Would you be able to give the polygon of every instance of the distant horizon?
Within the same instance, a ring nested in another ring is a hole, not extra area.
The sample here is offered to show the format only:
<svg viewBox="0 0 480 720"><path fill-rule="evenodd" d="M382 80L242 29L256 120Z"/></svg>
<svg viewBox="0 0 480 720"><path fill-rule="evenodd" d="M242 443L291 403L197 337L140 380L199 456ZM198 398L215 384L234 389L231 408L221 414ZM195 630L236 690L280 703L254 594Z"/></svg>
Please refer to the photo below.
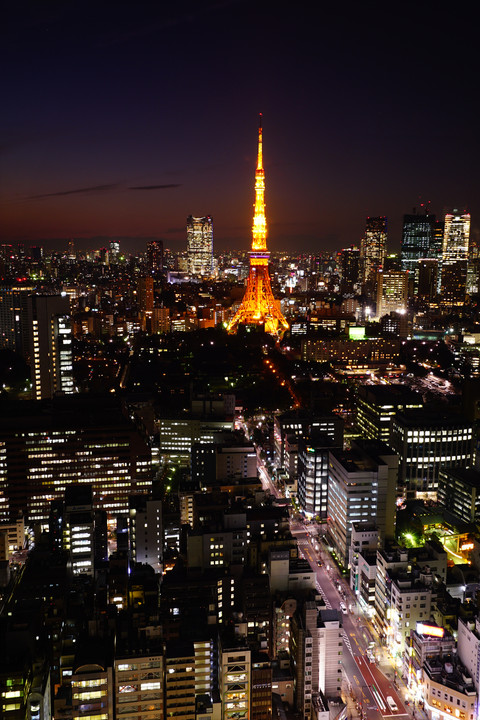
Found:
<svg viewBox="0 0 480 720"><path fill-rule="evenodd" d="M480 234L479 153L476 104L476 23L463 23L461 33L452 31L450 8L416 4L414 14L385 3L299 6L268 0L189 1L185 4L118 3L112 7L99 3L8 5L2 15L0 56L9 71L3 79L0 124L0 243L55 244L71 237L94 243L96 237L124 237L133 248L138 238L157 237L177 252L186 246L186 216L212 215L216 249L248 250L251 238L257 146L258 114L262 113L267 240L270 252L331 253L361 242L367 216L388 217L388 252L399 249L403 215L425 204L440 219L446 208L468 207L472 217L472 239L477 243Z"/></svg>

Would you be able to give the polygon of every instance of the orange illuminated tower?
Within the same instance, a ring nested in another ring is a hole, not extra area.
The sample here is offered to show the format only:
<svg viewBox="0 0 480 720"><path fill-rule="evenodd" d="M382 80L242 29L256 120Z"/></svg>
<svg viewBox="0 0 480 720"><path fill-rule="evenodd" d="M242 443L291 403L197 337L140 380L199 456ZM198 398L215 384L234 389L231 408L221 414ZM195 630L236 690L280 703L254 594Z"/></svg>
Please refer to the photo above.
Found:
<svg viewBox="0 0 480 720"><path fill-rule="evenodd" d="M273 335L280 336L288 328L288 324L281 312L279 306L272 293L268 267L270 254L267 249L266 242L267 231L265 213L265 177L262 158L262 129L261 114L258 133L258 157L255 178L255 197L252 246L250 253L250 269L245 294L238 310L227 327L228 332L235 333L239 324L248 325L264 325L265 331Z"/></svg>

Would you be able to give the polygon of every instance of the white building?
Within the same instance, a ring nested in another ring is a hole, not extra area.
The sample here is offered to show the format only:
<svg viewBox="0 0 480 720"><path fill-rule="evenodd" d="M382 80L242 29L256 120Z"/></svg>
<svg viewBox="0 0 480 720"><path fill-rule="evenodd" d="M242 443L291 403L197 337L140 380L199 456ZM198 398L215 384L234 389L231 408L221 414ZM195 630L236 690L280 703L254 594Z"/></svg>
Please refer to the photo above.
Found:
<svg viewBox="0 0 480 720"><path fill-rule="evenodd" d="M458 632L457 645L458 655L462 663L472 677L477 692L480 686L480 623L477 617L474 621L458 619Z"/></svg>
<svg viewBox="0 0 480 720"><path fill-rule="evenodd" d="M211 216L199 217L188 216L187 221L187 242L188 270L191 275L205 277L211 277L213 274L213 220Z"/></svg>
<svg viewBox="0 0 480 720"><path fill-rule="evenodd" d="M378 528L380 543L394 535L395 507L398 466L398 458L387 445L380 441L358 441L350 451L331 450L329 464L329 490L328 501L329 533L339 560L344 566L348 565L353 523L369 521L375 522Z"/></svg>

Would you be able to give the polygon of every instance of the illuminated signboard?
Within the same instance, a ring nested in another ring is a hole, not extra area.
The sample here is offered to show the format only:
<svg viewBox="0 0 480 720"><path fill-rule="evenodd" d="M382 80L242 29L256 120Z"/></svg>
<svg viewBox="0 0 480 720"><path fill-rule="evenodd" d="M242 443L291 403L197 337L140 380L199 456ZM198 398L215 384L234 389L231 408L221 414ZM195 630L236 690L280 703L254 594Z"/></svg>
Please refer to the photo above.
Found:
<svg viewBox="0 0 480 720"><path fill-rule="evenodd" d="M350 326L349 329L349 339L352 340L361 340L365 338L365 327L363 326Z"/></svg>
<svg viewBox="0 0 480 720"><path fill-rule="evenodd" d="M465 543L461 545L461 551L471 550L474 548L474 544L470 542L469 543Z"/></svg>
<svg viewBox="0 0 480 720"><path fill-rule="evenodd" d="M433 625L417 622L416 627L416 633L440 638L444 637L445 630L442 628Z"/></svg>

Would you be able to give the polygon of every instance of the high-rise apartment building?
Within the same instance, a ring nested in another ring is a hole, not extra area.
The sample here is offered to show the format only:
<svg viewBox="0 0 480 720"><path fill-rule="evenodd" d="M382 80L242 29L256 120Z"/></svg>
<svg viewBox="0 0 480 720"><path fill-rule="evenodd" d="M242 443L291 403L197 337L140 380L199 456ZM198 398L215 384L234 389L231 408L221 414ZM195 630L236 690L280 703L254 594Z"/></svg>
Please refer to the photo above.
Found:
<svg viewBox="0 0 480 720"><path fill-rule="evenodd" d="M192 276L211 277L213 273L213 220L211 216L199 217L194 217L190 215L187 219L187 241L188 271Z"/></svg>
<svg viewBox="0 0 480 720"><path fill-rule="evenodd" d="M340 612L317 605L317 601L308 601L298 606L291 620L290 646L295 684L296 706L304 720L309 720L314 716L313 709L314 699L322 694L331 697L339 697L341 689L342 673L343 632Z"/></svg>
<svg viewBox="0 0 480 720"><path fill-rule="evenodd" d="M246 624L235 627L235 636L230 632L223 633L220 638L219 657L219 687L222 706L222 716L224 720L237 720L241 718L251 718L252 653L246 641Z"/></svg>
<svg viewBox="0 0 480 720"><path fill-rule="evenodd" d="M126 720L156 720L160 717L164 717L164 659L161 645L155 637L145 641L150 647L130 649L120 647L117 651L114 663L115 700L116 716Z"/></svg>
<svg viewBox="0 0 480 720"><path fill-rule="evenodd" d="M72 333L69 301L67 296L59 295L30 295L28 299L28 323L32 388L32 399L39 400L59 395L74 393L72 347Z"/></svg>
<svg viewBox="0 0 480 720"><path fill-rule="evenodd" d="M451 213L446 214L445 219L442 256L441 281L441 291L442 303L448 305L455 305L462 304L465 300L469 251L470 226L471 216L467 213L461 213L456 209Z"/></svg>
<svg viewBox="0 0 480 720"><path fill-rule="evenodd" d="M147 564L154 568L155 572L160 572L162 568L164 540L162 513L162 504L161 500L151 498L146 494L130 496L129 501L129 538L131 557L134 562Z"/></svg>
<svg viewBox="0 0 480 720"><path fill-rule="evenodd" d="M406 312L408 295L408 275L406 271L385 271L379 270L377 274L377 317L381 318L385 315L394 312L402 314Z"/></svg>
<svg viewBox="0 0 480 720"><path fill-rule="evenodd" d="M371 297L375 297L376 280L378 271L382 269L384 265L386 253L387 233L387 217L368 217L366 221L365 233L362 239L360 253L362 268L364 289Z"/></svg>

